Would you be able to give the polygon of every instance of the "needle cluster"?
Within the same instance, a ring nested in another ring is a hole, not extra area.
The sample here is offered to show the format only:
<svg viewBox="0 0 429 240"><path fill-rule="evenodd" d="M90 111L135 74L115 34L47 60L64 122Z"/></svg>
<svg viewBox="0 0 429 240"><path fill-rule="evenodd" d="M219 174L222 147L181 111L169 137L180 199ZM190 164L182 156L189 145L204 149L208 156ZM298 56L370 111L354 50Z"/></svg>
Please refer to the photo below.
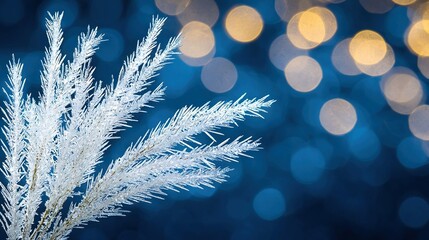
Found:
<svg viewBox="0 0 429 240"><path fill-rule="evenodd" d="M213 105L207 104L200 107L187 106L180 109L167 121L150 130L117 159L112 161L105 171L97 172L96 167L102 160L110 140L117 137L117 132L126 129L136 113L141 112L163 98L165 88L161 84L148 90L159 70L171 59L180 43L180 36L171 38L164 48L156 41L165 22L165 18L153 18L146 37L138 43L135 52L128 57L115 80L106 86L93 80L94 69L90 61L104 37L95 28L81 34L71 60L66 62L61 50L63 35L61 27L62 14L56 12L46 20L48 43L41 73L42 91L37 98L23 95L24 81L22 75L23 64L13 58L8 65L8 83L5 91L7 98L3 111L5 125L2 129L5 137L1 144L6 157L0 170L7 181L0 184L3 201L0 221L9 239L65 239L73 229L109 216L122 216L125 212L122 206L138 202L147 202L154 198L162 198L168 189L175 191L192 187L213 187L215 183L224 182L230 169L218 167L216 161L235 161L250 151L259 150L259 141L241 137L231 140L217 141L221 128L234 127L247 116L259 117L273 102L265 97L258 99L241 99L231 102L220 102ZM207 145L198 142L195 137L205 133L213 142Z"/></svg>

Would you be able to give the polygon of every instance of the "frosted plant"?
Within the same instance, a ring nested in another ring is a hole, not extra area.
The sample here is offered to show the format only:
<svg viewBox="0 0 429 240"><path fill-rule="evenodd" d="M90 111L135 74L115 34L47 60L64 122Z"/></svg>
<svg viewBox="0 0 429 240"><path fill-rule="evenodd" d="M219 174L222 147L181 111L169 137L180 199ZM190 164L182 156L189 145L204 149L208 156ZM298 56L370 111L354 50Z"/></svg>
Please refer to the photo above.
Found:
<svg viewBox="0 0 429 240"><path fill-rule="evenodd" d="M238 138L217 143L214 136L223 135L217 131L224 127L232 127L247 116L257 116L273 103L265 97L260 99L239 99L233 102L220 102L213 105L207 104L200 107L187 106L179 110L169 119L148 132L128 148L121 157L115 160L102 172L96 172L96 167L101 161L110 140L117 137L116 133L126 128L129 121L133 121L133 114L143 111L152 104L161 100L165 89L162 84L152 90L147 89L159 70L171 59L180 43L180 36L170 39L163 49L156 41L165 20L164 18L154 18L145 38L137 44L136 50L126 60L115 82L103 87L101 82L94 83L92 75L95 69L89 64L103 37L93 28L80 35L71 61L65 62L65 57L60 50L63 35L61 25L62 14L54 13L46 22L49 45L46 50L41 77L42 90L37 99L23 95L22 63L13 57L7 68L9 82L5 91L8 98L3 109L5 125L3 131L5 138L2 146L6 156L1 169L7 181L1 185L1 192L4 199L2 206L1 223L9 239L65 239L73 229L104 217L121 216L126 212L122 206L138 202L148 202L153 198L162 198L167 190L177 190L189 187L213 187L214 183L224 182L229 169L215 166L216 161L236 161L239 156L247 156L246 152L259 149L259 142L248 138ZM205 134L212 139L212 144L204 145L194 139L199 134Z"/></svg>

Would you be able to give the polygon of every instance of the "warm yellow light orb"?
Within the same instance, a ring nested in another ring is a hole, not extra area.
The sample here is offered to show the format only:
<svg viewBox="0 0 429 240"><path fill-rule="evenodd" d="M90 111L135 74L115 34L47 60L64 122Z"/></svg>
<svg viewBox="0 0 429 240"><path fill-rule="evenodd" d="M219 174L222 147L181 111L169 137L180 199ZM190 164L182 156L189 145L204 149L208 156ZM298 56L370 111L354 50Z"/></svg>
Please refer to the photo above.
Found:
<svg viewBox="0 0 429 240"><path fill-rule="evenodd" d="M229 11L225 20L225 27L228 34L235 40L239 42L250 42L254 40L259 36L262 31L263 27L263 21L260 14L253 8L248 6L242 5L236 7Z"/></svg>
<svg viewBox="0 0 429 240"><path fill-rule="evenodd" d="M388 72L390 70L391 70L395 62L395 57L394 52L391 46L387 44L387 51L385 57L379 62L375 64L371 65L365 65L357 63L356 64L357 68L364 73L370 76L381 76Z"/></svg>
<svg viewBox="0 0 429 240"><path fill-rule="evenodd" d="M321 17L317 14L309 11L306 11L302 13L298 22L298 27L299 31L306 40L319 44L322 43L325 37L325 25Z"/></svg>
<svg viewBox="0 0 429 240"><path fill-rule="evenodd" d="M315 14L320 17L320 19L323 21L324 31L325 29L323 42L325 42L331 39L337 30L337 21L335 16L329 9L322 7L313 7L309 9L304 12Z"/></svg>
<svg viewBox="0 0 429 240"><path fill-rule="evenodd" d="M381 35L373 31L369 30L363 30L355 35L352 39L349 45L349 49L350 53L355 61L360 64L367 65L372 65L377 63L381 61L385 56L387 52L387 48L386 43Z"/></svg>
<svg viewBox="0 0 429 240"><path fill-rule="evenodd" d="M331 11L325 8L321 7L313 7L305 11L300 12L293 16L289 22L287 28L287 35L290 40L297 48L304 49L311 49L332 38L335 33L337 29L337 22L335 17Z"/></svg>
<svg viewBox="0 0 429 240"><path fill-rule="evenodd" d="M429 20L422 20L413 24L410 28L406 37L407 43L410 49L416 54L420 56L429 56Z"/></svg>
<svg viewBox="0 0 429 240"><path fill-rule="evenodd" d="M399 5L405 6L408 5L412 4L417 1L415 0L392 0L393 2Z"/></svg>
<svg viewBox="0 0 429 240"><path fill-rule="evenodd" d="M303 13L304 12L301 12L293 16L287 25L287 36L291 43L296 47L300 49L305 49L305 50L314 48L320 44L320 42L316 42L310 41L305 38L300 31L299 27L300 19Z"/></svg>

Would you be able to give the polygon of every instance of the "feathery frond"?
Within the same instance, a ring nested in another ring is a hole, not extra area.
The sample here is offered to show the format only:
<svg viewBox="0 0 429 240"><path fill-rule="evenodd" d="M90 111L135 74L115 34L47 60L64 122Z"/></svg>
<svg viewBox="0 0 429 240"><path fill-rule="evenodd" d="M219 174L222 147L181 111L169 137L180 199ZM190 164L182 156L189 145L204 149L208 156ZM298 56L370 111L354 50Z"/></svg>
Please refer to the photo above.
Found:
<svg viewBox="0 0 429 240"><path fill-rule="evenodd" d="M0 184L4 203L1 207L0 221L9 239L65 239L73 229L109 216L121 216L126 212L122 206L138 202L150 202L153 198L162 199L170 191L186 190L190 187L212 187L226 180L229 169L217 166L219 161L237 161L239 157L249 157L246 152L259 150L259 141L241 137L231 140L217 141L220 129L235 127L247 117L260 117L274 101L264 97L257 99L245 99L244 95L236 101L220 102L212 105L208 103L200 107L187 106L179 110L169 119L148 132L126 150L122 156L111 162L104 172L95 171L109 145L110 140L117 137L117 133L128 127L135 114L163 99L165 87L161 84L149 90L160 69L175 55L180 42L180 35L170 39L164 48L157 42L166 18L153 18L146 37L138 43L135 52L128 56L115 81L105 87L94 81L91 60L103 38L96 29L89 29L78 37L78 44L70 61L65 62L65 57L61 52L63 37L61 22L63 14L54 13L46 21L48 44L41 74L42 91L37 99L23 97L22 64L13 58L8 67L9 82L5 91L8 98L3 109L5 125L2 130L5 137L1 147L7 156L0 170L8 182ZM202 144L195 139L200 134L206 134L213 142L209 144ZM71 201L67 214L63 215L67 199ZM87 188L84 192L79 192L80 188ZM82 197L72 198L78 194Z"/></svg>

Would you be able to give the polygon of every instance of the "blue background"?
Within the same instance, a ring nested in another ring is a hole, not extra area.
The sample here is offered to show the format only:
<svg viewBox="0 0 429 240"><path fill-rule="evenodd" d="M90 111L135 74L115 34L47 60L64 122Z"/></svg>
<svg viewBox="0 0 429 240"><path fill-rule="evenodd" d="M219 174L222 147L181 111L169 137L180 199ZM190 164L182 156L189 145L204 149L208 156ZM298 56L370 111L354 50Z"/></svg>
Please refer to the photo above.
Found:
<svg viewBox="0 0 429 240"><path fill-rule="evenodd" d="M371 14L364 10L357 0L348 0L342 3L325 5L337 16L338 30L332 39L308 53L319 62L324 72L321 84L314 92L298 93L288 86L283 73L271 64L268 53L271 42L285 32L286 24L276 14L273 0L218 1L219 19L213 28L216 39L216 56L230 59L238 69L238 81L231 91L221 94L212 93L203 86L200 79L201 67L190 67L177 58L162 70L157 82L163 81L168 88L165 100L145 114L138 114L139 123L133 124L133 129L119 134L123 139L113 141L105 157L107 162L121 155L127 146L148 129L172 115L176 109L186 104L200 105L208 101L235 99L244 93L249 97L269 95L277 100L264 119L249 119L237 129L226 131L227 136L250 135L262 139L263 150L253 154L254 158L227 165L235 169L228 182L215 189L199 190L192 189L188 192L170 193L164 201L155 200L150 204L136 204L126 208L131 211L126 217L109 218L72 232L70 239L324 239L429 239L427 223L429 219L428 188L429 175L428 159L420 146L421 142L412 136L408 128L407 117L394 112L389 108L379 87L380 77L356 76L345 76L336 71L331 62L330 57L335 44L363 29L371 29L379 32L394 49L396 56L395 66L405 66L416 72L425 90L428 82L417 69L417 59L404 45L402 36L409 23L405 7L396 6L386 14ZM151 0L38 1L0 0L0 66L5 66L13 53L25 63L24 75L27 79L26 91L34 93L40 91L39 73L46 43L44 21L47 11L64 11L64 52L70 57L78 33L86 30L87 25L98 26L110 41L103 43L93 62L96 67L95 79L109 81L112 75L116 76L126 56L132 52L137 41L145 35L152 15L164 16ZM256 41L246 44L237 43L228 37L223 26L223 19L230 8L238 4L246 4L258 10L264 20L264 30ZM359 119L354 129L346 135L338 137L330 135L322 128L318 118L320 108L325 101L337 97L345 98L355 106ZM180 31L181 25L175 17L170 17L161 38L162 43ZM6 79L6 67L0 67L0 78L3 83Z"/></svg>

